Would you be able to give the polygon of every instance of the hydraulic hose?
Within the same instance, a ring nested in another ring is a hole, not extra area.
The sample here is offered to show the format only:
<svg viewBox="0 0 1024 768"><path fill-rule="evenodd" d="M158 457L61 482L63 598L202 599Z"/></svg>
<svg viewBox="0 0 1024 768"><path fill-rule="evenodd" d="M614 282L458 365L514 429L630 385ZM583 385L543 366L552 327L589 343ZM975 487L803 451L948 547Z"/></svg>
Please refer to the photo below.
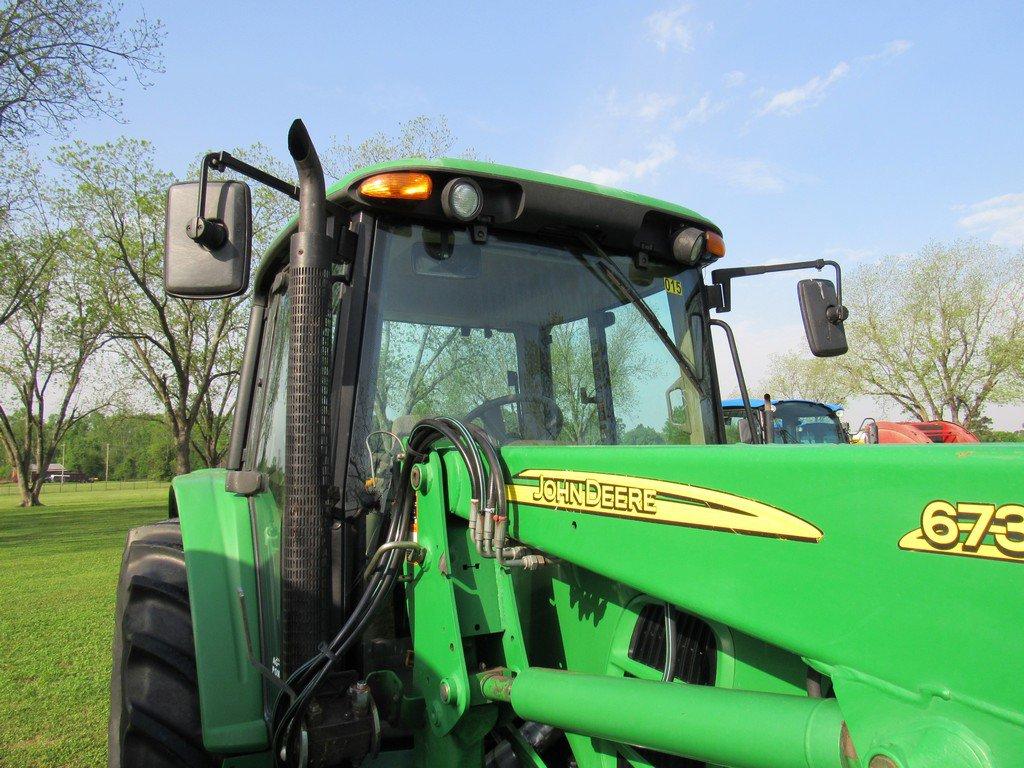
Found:
<svg viewBox="0 0 1024 768"><path fill-rule="evenodd" d="M377 609L387 597L395 584L403 555L397 549L389 548L380 558L359 600L334 638L315 655L297 668L287 680L285 689L298 691L285 706L285 695L276 702L272 733L272 749L276 759L284 764L295 725L301 722L306 707L336 661L360 636ZM415 497L410 481L413 466L424 458L432 445L442 439L450 441L459 453L469 472L475 498L483 498L485 494L483 465L476 448L476 443L464 426L446 419L427 419L418 423L410 434L406 453L407 457L401 469L397 496L392 506L392 515L382 547L406 538L410 527Z"/></svg>

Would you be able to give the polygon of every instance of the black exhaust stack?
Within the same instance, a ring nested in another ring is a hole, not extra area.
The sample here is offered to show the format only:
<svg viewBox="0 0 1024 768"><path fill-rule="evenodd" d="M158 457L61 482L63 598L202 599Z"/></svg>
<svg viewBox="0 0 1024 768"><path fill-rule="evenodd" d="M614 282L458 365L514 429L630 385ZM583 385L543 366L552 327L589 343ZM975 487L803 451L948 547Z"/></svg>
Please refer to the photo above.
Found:
<svg viewBox="0 0 1024 768"><path fill-rule="evenodd" d="M329 392L328 363L331 250L327 230L325 183L321 163L303 122L296 119L288 132L288 147L298 172L300 209L297 230L291 237L288 294L290 301L290 346L286 411L285 509L282 524L282 663L287 676L316 652L327 631L326 593L328 566L328 515L326 495L328 476L326 441Z"/></svg>

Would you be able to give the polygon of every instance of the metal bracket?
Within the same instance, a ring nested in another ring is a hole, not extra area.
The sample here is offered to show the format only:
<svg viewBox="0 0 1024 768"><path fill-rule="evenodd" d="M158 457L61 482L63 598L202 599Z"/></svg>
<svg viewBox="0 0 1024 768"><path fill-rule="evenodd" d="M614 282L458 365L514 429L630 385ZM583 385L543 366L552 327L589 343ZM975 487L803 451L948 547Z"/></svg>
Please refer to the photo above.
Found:
<svg viewBox="0 0 1024 768"><path fill-rule="evenodd" d="M786 271L809 269L821 270L827 266L833 267L836 274L836 288L839 307L843 307L842 300L842 287L841 266L834 260L819 259L810 261L794 262L772 265L751 266L719 269L712 271L712 285L719 287L720 301L716 298L710 305L716 312L723 313L731 310L731 281L736 278ZM844 318L832 322L837 322Z"/></svg>
<svg viewBox="0 0 1024 768"><path fill-rule="evenodd" d="M254 652L252 639L249 630L249 625L245 594L242 588L237 589L241 614L242 628L246 643L247 654L249 663L256 669L266 681L278 690L287 694L293 700L297 694L285 682L257 659Z"/></svg>
<svg viewBox="0 0 1024 768"><path fill-rule="evenodd" d="M220 236L223 225L219 222L205 218L205 208L209 170L223 172L230 169L283 194L294 200L299 201L299 187L245 162L233 156L227 151L206 153L201 162L196 217L190 225L190 236L199 243L208 240L210 245ZM347 211L335 201L325 200L326 208L340 219L347 215Z"/></svg>
<svg viewBox="0 0 1024 768"><path fill-rule="evenodd" d="M255 495L265 489L264 474L253 470L232 470L227 473L225 487L228 492L247 497Z"/></svg>

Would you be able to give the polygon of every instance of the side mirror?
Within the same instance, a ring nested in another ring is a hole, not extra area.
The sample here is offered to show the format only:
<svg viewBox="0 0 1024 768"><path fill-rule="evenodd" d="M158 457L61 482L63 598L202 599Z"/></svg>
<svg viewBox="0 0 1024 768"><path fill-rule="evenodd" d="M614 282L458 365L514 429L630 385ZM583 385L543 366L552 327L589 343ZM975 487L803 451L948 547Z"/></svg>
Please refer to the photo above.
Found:
<svg viewBox="0 0 1024 768"><path fill-rule="evenodd" d="M808 343L813 355L817 357L829 357L843 354L849 350L843 323L848 315L848 310L840 304L834 284L830 280L818 279L806 279L798 282L798 294L803 322Z"/></svg>
<svg viewBox="0 0 1024 768"><path fill-rule="evenodd" d="M203 219L196 218L200 184L196 182L173 184L168 191L166 215L164 270L164 288L168 295L188 299L217 299L243 294L248 287L251 257L252 217L250 189L245 183L237 181L207 181Z"/></svg>

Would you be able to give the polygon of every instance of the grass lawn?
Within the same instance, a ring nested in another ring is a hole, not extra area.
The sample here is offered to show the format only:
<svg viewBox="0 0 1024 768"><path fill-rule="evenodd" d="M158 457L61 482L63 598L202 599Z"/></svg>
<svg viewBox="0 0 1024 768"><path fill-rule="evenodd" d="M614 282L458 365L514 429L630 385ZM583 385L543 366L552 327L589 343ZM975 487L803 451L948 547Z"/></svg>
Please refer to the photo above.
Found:
<svg viewBox="0 0 1024 768"><path fill-rule="evenodd" d="M45 489L42 498L44 508L19 509L16 494L0 493L0 747L0 767L13 768L72 766L76 768L106 766L106 727L116 580L127 529L166 516L167 492L166 484L110 484L109 489L88 485L86 490Z"/></svg>

